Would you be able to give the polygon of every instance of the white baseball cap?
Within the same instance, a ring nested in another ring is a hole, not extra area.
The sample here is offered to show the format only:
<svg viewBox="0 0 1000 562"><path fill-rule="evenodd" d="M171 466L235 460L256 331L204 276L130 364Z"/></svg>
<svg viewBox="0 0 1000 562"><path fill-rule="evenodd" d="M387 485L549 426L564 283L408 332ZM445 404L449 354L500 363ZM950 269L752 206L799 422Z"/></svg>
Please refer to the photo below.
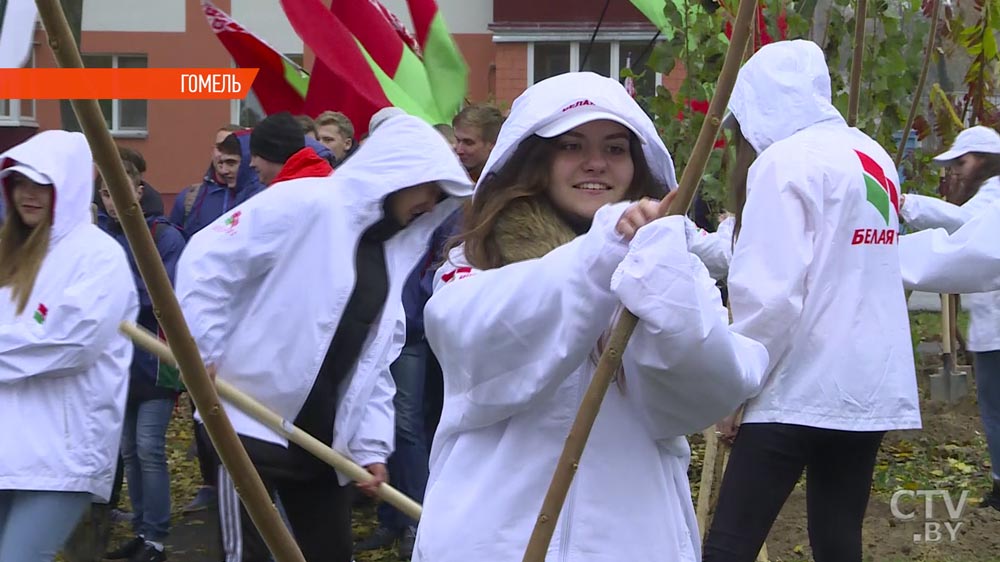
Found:
<svg viewBox="0 0 1000 562"><path fill-rule="evenodd" d="M19 173L27 177L37 184L44 185L50 185L54 182L46 175L25 164L16 164L0 170L0 179L3 179L14 173Z"/></svg>
<svg viewBox="0 0 1000 562"><path fill-rule="evenodd" d="M584 99L575 102L563 108L558 116L537 130L535 134L544 138L554 138L566 133L581 125L598 120L608 120L620 124L630 130L644 145L646 141L641 133L622 116L596 105L588 100Z"/></svg>
<svg viewBox="0 0 1000 562"><path fill-rule="evenodd" d="M950 150L949 150L933 158L938 163L951 162L971 152L1000 154L1000 133L988 127L982 126L976 126L967 129L958 134Z"/></svg>

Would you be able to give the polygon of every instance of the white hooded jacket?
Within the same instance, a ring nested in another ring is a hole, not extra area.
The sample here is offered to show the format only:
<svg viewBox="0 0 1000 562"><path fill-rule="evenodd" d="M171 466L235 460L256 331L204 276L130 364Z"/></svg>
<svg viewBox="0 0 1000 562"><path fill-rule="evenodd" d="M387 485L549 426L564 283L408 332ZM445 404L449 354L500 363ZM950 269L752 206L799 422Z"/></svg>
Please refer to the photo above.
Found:
<svg viewBox="0 0 1000 562"><path fill-rule="evenodd" d="M718 292L703 265L687 249L684 217L665 218L643 227L629 245L614 231L627 202L600 208L588 232L540 257L481 272L466 264L461 246L455 249L438 274L436 290L424 311L427 337L442 366L445 382L444 408L430 459L430 473L414 556L417 562L520 561L567 434L595 369L591 353L621 302L641 318L624 357L624 380L610 388L598 415L546 558L558 562L693 561L700 559L700 541L687 476L690 452L684 436L707 427L746 398L758 385L768 359L762 346L730 332ZM538 83L516 99L484 174L495 170L521 142L573 101L566 92L579 92L642 131L649 120L616 81L590 74L566 74ZM654 136L646 138L649 163L662 174L670 168L667 152Z"/></svg>
<svg viewBox="0 0 1000 562"><path fill-rule="evenodd" d="M1000 236L1000 202L996 202L983 212L970 220L952 234L943 229L931 229L900 237L900 262L905 289L954 294L974 293L1000 290L1000 246L996 243Z"/></svg>
<svg viewBox="0 0 1000 562"><path fill-rule="evenodd" d="M822 51L809 41L786 41L763 46L740 71L729 107L759 156L750 168L742 228L734 250L728 281L735 331L768 347L770 371L761 393L748 403L743 423L784 423L839 430L866 431L919 428L920 422L912 347L901 279L896 236L897 228L898 177L891 158L876 142L847 124L830 102L830 79Z"/></svg>
<svg viewBox="0 0 1000 562"><path fill-rule="evenodd" d="M92 493L104 502L110 497L122 430L133 347L130 341L117 330L122 321L135 321L138 311L137 293L127 258L121 246L90 222L93 164L86 138L80 133L45 131L0 155L0 168L23 163L51 179L55 190L53 221L50 244L24 311L18 315L9 287L0 288L0 424L7 430L0 432L0 490L35 490ZM5 205L13 206L5 187Z"/></svg>
<svg viewBox="0 0 1000 562"><path fill-rule="evenodd" d="M972 218L984 212L1000 199L1000 177L994 177L989 179L979 188L978 192L963 205L958 206L936 198L913 194L907 195L900 211L900 215L908 226L915 230L934 228L942 228L950 233L955 231ZM965 294L962 299L970 312L967 346L970 351L979 352L1000 350L1000 291L986 293Z"/></svg>
<svg viewBox="0 0 1000 562"><path fill-rule="evenodd" d="M357 153L331 176L280 181L193 236L178 264L176 287L179 300L206 364L215 364L219 376L290 421L295 419L311 390L355 284L355 249L363 232L383 218L383 200L396 191L427 182L438 182L449 197L384 243L390 290L383 310L372 329L354 367L340 386L333 435L315 436L362 465L385 461L392 451L394 429L392 401L395 389L388 367L399 354L405 339L405 318L401 298L403 284L427 250L432 231L460 204L457 198L471 194L471 182L445 140L435 130L415 117L400 115L384 121ZM287 447L287 440L227 403L227 410L237 433Z"/></svg>

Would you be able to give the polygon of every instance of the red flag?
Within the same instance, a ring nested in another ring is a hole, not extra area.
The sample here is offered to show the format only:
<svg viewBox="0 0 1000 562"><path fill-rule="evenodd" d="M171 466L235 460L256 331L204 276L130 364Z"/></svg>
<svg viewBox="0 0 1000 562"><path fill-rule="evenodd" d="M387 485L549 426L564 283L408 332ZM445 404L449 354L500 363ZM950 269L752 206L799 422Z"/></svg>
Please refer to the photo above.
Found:
<svg viewBox="0 0 1000 562"><path fill-rule="evenodd" d="M261 39L241 26L227 14L216 7L208 0L201 0L202 8L210 26L240 68L260 68L252 88L266 114L288 111L294 114L302 114L309 78L307 73Z"/></svg>
<svg viewBox="0 0 1000 562"><path fill-rule="evenodd" d="M392 105L385 94L378 80L351 33L339 19L318 0L281 0L281 4L291 24L297 33L316 55L304 108L306 114L315 116L327 110L340 111L350 118L359 136L367 132L369 119L378 110Z"/></svg>
<svg viewBox="0 0 1000 562"><path fill-rule="evenodd" d="M427 114L436 122L450 122L451 115L441 117L427 73L421 60L408 46L376 1L355 0L345 1L333 1L330 9L356 39L385 76L397 84L397 92L406 94L408 100L398 99L391 90L385 92L389 100L398 106L402 104L422 108L422 113ZM382 83L383 91L389 85Z"/></svg>
<svg viewBox="0 0 1000 562"><path fill-rule="evenodd" d="M402 40L418 57L421 56L421 49L416 39L397 16L387 9L377 0L369 0L381 13L387 22L391 25Z"/></svg>

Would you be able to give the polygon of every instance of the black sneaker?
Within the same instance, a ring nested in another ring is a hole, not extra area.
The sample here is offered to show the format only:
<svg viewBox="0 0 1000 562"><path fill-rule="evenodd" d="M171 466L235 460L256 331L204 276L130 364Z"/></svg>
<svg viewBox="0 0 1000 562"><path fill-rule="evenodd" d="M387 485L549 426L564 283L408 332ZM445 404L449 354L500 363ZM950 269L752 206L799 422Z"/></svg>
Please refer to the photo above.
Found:
<svg viewBox="0 0 1000 562"><path fill-rule="evenodd" d="M138 553L145 546L145 542L143 538L137 536L118 548L105 554L103 558L110 560L125 560L130 559Z"/></svg>
<svg viewBox="0 0 1000 562"><path fill-rule="evenodd" d="M379 525L373 533L360 542L354 549L357 552L361 552L388 548L392 546L400 536L400 531L387 528Z"/></svg>
<svg viewBox="0 0 1000 562"><path fill-rule="evenodd" d="M154 545L144 541L143 547L134 555L129 560L129 562L165 562L167 559L164 551L157 549Z"/></svg>
<svg viewBox="0 0 1000 562"><path fill-rule="evenodd" d="M1000 482L994 482L993 489L983 497L979 505L980 508L991 508L1000 511Z"/></svg>
<svg viewBox="0 0 1000 562"><path fill-rule="evenodd" d="M399 541L398 550L398 554L401 560L410 561L412 557L415 544L416 527L411 526L407 526L403 531Z"/></svg>

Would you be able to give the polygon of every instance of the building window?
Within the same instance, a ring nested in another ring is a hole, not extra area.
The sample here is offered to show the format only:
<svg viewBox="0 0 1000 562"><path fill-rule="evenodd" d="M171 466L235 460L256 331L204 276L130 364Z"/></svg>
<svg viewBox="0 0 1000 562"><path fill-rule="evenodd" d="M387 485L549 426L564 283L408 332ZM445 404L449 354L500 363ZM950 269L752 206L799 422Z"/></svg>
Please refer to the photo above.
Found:
<svg viewBox="0 0 1000 562"><path fill-rule="evenodd" d="M633 72L644 75L635 82L637 94L644 96L651 96L655 94L655 86L661 82L661 76L653 70L645 67L652 49L649 45L649 41L596 41L590 48L589 56L587 52L589 41L557 41L536 40L528 43L528 84L530 85L555 75L567 72L580 70L593 72L620 80L621 70L626 67L630 59Z"/></svg>
<svg viewBox="0 0 1000 562"><path fill-rule="evenodd" d="M259 100L251 88L244 99L233 100L231 107L231 119L232 123L244 127L253 127L263 119L266 115ZM303 65L303 54L300 53L296 54L285 53L284 56L301 68ZM231 66L236 67L234 62Z"/></svg>
<svg viewBox="0 0 1000 562"><path fill-rule="evenodd" d="M38 126L35 117L35 100L31 99L0 99L0 127L5 126L9 127L26 126ZM35 65L35 56L34 49L32 49L29 58L25 63L24 68L33 68Z"/></svg>
<svg viewBox="0 0 1000 562"><path fill-rule="evenodd" d="M98 101L109 130L117 136L146 136L148 129L148 100L130 100L106 99ZM107 55L87 54L82 56L85 67L90 68L148 68L148 61L146 55ZM78 124L74 129L79 130Z"/></svg>
<svg viewBox="0 0 1000 562"><path fill-rule="evenodd" d="M571 59L572 43L539 43L535 45L533 61L531 63L534 69L535 77L535 81L537 82L556 75L569 72L572 67L570 57Z"/></svg>

